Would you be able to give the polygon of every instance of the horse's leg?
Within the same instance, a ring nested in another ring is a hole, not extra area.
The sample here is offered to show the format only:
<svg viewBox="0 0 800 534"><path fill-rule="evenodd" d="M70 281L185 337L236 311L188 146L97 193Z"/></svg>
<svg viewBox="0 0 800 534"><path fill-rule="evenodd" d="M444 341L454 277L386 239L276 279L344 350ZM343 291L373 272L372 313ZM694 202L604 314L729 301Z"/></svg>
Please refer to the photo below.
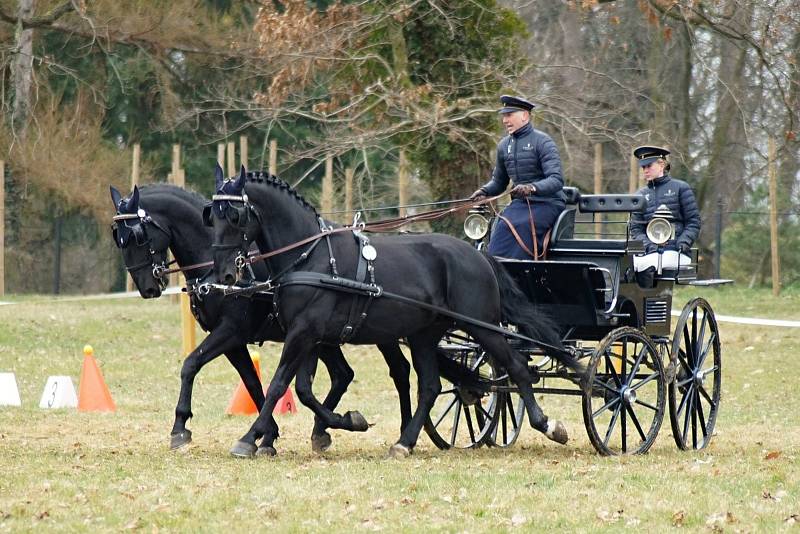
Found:
<svg viewBox="0 0 800 534"><path fill-rule="evenodd" d="M265 397L264 404L258 416L246 434L236 442L230 452L235 457L251 457L257 452L256 441L263 434L265 440L274 439L277 435L277 425L272 417L272 413L279 399L283 396L291 381L296 375L300 365L304 363L304 358L309 357L316 343L313 338L302 325L298 324L299 328L295 328L290 331L286 338L280 360Z"/></svg>
<svg viewBox="0 0 800 534"><path fill-rule="evenodd" d="M338 346L320 345L318 349L320 358L325 364L331 380L331 388L322 405L315 408L315 423L311 438L313 451L320 452L327 450L331 443L331 436L326 432L326 428L341 428L353 431L365 431L370 427L363 415L356 411L349 411L341 417L333 412L352 381L354 377L354 372L347 362ZM311 394L311 402L317 401Z"/></svg>
<svg viewBox="0 0 800 534"><path fill-rule="evenodd" d="M494 357L498 363L508 371L510 377L519 388L520 394L525 404L531 426L544 434L548 438L561 444L565 444L568 440L568 435L565 427L561 421L549 419L543 412L537 403L533 394L530 375L523 356L512 349L502 335L476 327L463 328L476 339L486 351Z"/></svg>
<svg viewBox="0 0 800 534"><path fill-rule="evenodd" d="M237 371L249 394L259 411L262 409L264 402L263 386L253 363L246 345L226 351L226 356ZM274 436L266 437L259 446L258 453L273 456L277 454L274 444L275 439L279 436ZM273 417L273 423L277 429L277 423L275 423Z"/></svg>
<svg viewBox="0 0 800 534"><path fill-rule="evenodd" d="M398 458L406 457L412 452L424 423L441 390L441 386L436 355L437 344L443 333L442 329L427 329L429 330L408 337L412 355L412 361L418 377L418 401L417 408L405 429L401 432L400 439L389 449L389 455Z"/></svg>
<svg viewBox="0 0 800 534"><path fill-rule="evenodd" d="M409 375L411 367L408 361L401 351L400 346L396 343L391 344L379 344L378 347L382 354L389 368L389 374L393 381L399 397L400 410L401 414L401 424L400 429L401 433L408 425L412 417L411 408Z"/></svg>
<svg viewBox="0 0 800 534"><path fill-rule="evenodd" d="M192 441L192 432L186 428L187 421L192 417L191 402L194 378L203 366L214 359L227 350L232 350L239 342L234 334L227 329L223 327L214 330L185 358L181 371L181 386L178 400L175 411L175 418L170 437L170 448L174 450L186 445Z"/></svg>

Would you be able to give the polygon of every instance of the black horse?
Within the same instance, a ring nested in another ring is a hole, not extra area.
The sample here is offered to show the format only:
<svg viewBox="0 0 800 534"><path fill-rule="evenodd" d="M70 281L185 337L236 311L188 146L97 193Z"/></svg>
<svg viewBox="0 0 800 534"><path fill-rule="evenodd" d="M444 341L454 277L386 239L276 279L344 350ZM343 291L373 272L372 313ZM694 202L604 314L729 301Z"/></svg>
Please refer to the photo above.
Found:
<svg viewBox="0 0 800 534"><path fill-rule="evenodd" d="M368 300L368 316L350 342L357 344L389 343L404 336L408 341L419 382L417 410L396 444L390 448L390 455L404 457L411 453L429 411L441 389L436 352L439 340L449 328L457 327L469 334L506 370L522 392L531 425L559 444L567 441L566 430L561 422L549 420L535 402L525 358L510 347L502 333L476 325L464 316L497 326L505 317L537 340L561 344L554 323L538 319L535 309L524 297L498 263L463 241L439 234L370 237L369 247L360 245L351 232L327 228L313 207L284 182L273 176L242 171L237 178L225 181L220 166L216 167L216 187L211 218L214 226L214 270L220 283L233 284L253 239L261 250L275 253L268 259L273 276L278 313L287 329L283 351L261 413L249 431L232 447L231 454L250 457L256 450L255 441L259 435L269 436L276 431L268 416L304 360L316 345L341 339L341 334L352 322L352 309L361 309ZM354 283L342 279L358 279L359 255L368 259L373 277L370 282ZM561 352L552 356L571 367L579 368L575 360Z"/></svg>
<svg viewBox="0 0 800 534"><path fill-rule="evenodd" d="M233 296L223 297L216 292L202 296L196 290L211 273L211 230L202 224L202 211L208 201L197 194L171 185L157 184L137 189L126 199L112 186L111 194L117 213L113 230L115 243L121 249L125 263L142 297L155 299L161 295L166 280L158 272L165 270L167 250L171 249L178 265L190 268L184 272L188 285L195 289L191 294L193 312L204 330L211 332L185 360L181 372L181 387L171 438L171 448L178 448L191 442L191 431L186 428L187 420L192 417L191 398L194 378L203 366L223 353L236 369L259 410L265 401L262 388L248 351L247 344L265 341L283 341L284 334L278 323L270 317L274 305L270 296L256 295L250 298ZM316 413L311 446L318 451L326 450L332 442L327 427L364 431L370 426L359 412L349 412L342 416L332 413L353 378L353 371L336 345L324 345L319 347L319 356L325 364L331 377L331 389L322 405L313 397L311 383L316 367L317 358L309 358L309 364L298 374L297 387L298 399ZM402 429L411 418L409 379L410 366L397 345L393 343L380 346L400 396ZM274 435L262 443L260 453L274 454ZM263 264L254 267L254 277L266 279L269 274Z"/></svg>

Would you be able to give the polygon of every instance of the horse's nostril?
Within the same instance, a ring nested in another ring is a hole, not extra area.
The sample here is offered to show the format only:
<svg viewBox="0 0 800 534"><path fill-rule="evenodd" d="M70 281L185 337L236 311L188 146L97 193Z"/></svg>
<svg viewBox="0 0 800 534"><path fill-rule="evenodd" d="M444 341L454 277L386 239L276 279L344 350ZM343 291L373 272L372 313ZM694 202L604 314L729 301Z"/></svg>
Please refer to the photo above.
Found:
<svg viewBox="0 0 800 534"><path fill-rule="evenodd" d="M148 288L145 292L145 298L153 298L156 296L156 292L154 288Z"/></svg>

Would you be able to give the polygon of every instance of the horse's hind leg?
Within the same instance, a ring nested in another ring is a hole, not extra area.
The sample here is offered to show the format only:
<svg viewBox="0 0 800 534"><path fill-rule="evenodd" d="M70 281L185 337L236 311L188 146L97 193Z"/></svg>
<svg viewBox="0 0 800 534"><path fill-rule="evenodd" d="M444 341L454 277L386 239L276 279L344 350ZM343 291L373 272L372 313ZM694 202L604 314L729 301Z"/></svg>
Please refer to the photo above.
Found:
<svg viewBox="0 0 800 534"><path fill-rule="evenodd" d="M382 354L389 368L389 372L398 394L401 414L401 424L400 429L401 433L408 425L412 416L411 409L409 376L410 374L410 365L397 343L391 344L379 344L378 347Z"/></svg>
<svg viewBox="0 0 800 534"><path fill-rule="evenodd" d="M512 349L502 335L476 327L471 327L464 329L475 338L487 352L495 358L497 362L505 368L514 382L519 388L520 394L525 404L531 426L542 433L551 440L564 444L568 441L568 435L565 426L559 421L549 419L543 412L537 403L534 396L529 373L523 356Z"/></svg>
<svg viewBox="0 0 800 534"><path fill-rule="evenodd" d="M225 351L231 349L236 346L238 340L223 329L216 329L203 340L200 345L187 356L183 363L180 376L181 382L179 397L175 410L175 418L170 437L170 449L174 450L189 444L192 440L192 432L186 428L187 421L192 417L191 402L194 379L202 367L217 357Z"/></svg>
<svg viewBox="0 0 800 534"><path fill-rule="evenodd" d="M395 457L404 457L409 455L415 446L423 425L441 390L441 383L438 370L436 351L436 346L444 331L437 328L408 337L412 355L412 361L418 377L418 401L417 408L407 426L402 432L399 441L389 449L389 455Z"/></svg>

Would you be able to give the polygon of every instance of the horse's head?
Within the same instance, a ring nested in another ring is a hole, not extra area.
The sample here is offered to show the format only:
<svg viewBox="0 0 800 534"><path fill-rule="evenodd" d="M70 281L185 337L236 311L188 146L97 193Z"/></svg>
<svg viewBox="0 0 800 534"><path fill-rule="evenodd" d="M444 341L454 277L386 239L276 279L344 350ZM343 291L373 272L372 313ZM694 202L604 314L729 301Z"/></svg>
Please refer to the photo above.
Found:
<svg viewBox="0 0 800 534"><path fill-rule="evenodd" d="M213 244L214 272L219 282L230 285L236 282L240 276L251 243L260 230L260 221L257 213L249 202L245 193L246 171L243 165L238 178L225 180L222 169L218 164L215 169L216 193L212 198L212 203L204 209L203 218L206 225L213 226Z"/></svg>
<svg viewBox="0 0 800 534"><path fill-rule="evenodd" d="M112 225L112 233L115 244L122 252L125 265L143 298L158 298L167 284L166 276L162 276L162 272L166 269L167 253L170 241L169 233L148 214L140 204L138 187L134 186L134 190L128 198L123 198L119 191L112 186L110 189L112 201L116 210Z"/></svg>

